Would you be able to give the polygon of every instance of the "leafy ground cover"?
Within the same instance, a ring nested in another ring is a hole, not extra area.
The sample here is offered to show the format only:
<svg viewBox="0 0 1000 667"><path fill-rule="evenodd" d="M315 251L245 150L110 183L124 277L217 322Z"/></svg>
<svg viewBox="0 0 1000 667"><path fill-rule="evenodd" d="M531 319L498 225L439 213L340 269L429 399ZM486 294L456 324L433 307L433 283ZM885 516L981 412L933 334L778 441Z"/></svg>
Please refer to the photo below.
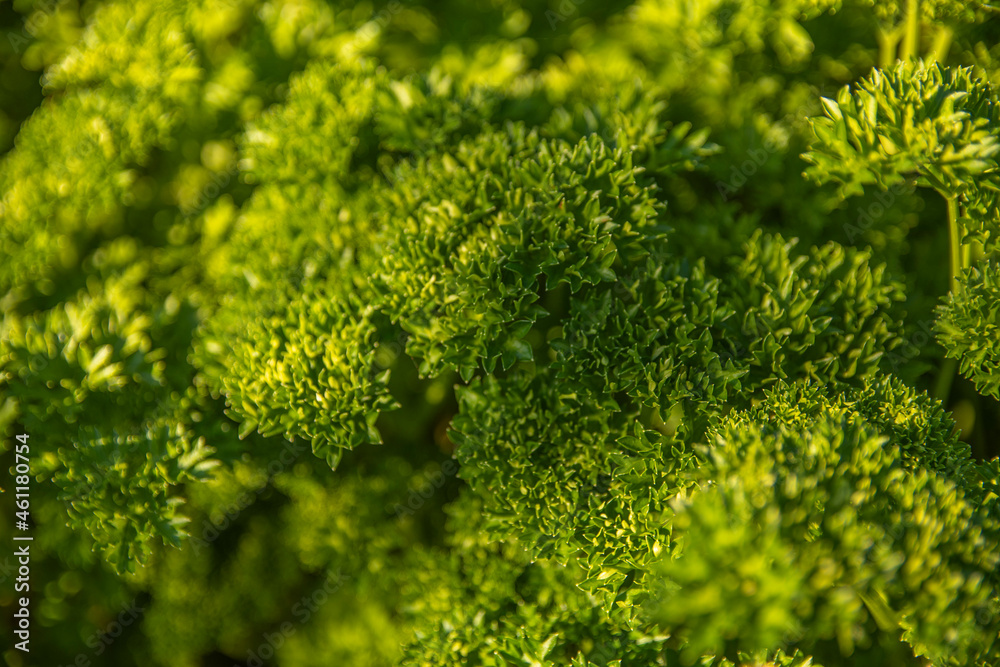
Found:
<svg viewBox="0 0 1000 667"><path fill-rule="evenodd" d="M640 0L636 3L581 0L351 3L315 0L153 0L70 2L0 1L0 300L0 424L4 433L3 535L17 533L15 433L30 435L32 653L4 648L7 665L559 666L996 666L1000 659L1000 19L986 3L922 0ZM0 559L0 603L9 619L16 605L14 558Z"/></svg>

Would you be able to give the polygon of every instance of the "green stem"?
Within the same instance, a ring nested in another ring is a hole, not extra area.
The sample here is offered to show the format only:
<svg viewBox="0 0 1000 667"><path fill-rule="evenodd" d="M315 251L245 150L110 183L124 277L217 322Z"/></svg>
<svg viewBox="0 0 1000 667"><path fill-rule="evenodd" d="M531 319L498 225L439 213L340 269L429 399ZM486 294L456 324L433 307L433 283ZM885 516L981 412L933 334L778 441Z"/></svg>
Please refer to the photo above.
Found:
<svg viewBox="0 0 1000 667"><path fill-rule="evenodd" d="M918 0L907 0L906 29L903 39L900 55L900 60L908 60L916 53L919 36L919 13Z"/></svg>
<svg viewBox="0 0 1000 667"><path fill-rule="evenodd" d="M929 60L933 61L942 62L945 60L953 37L953 31L947 26L942 26L939 27L934 40L931 53L929 55Z"/></svg>
<svg viewBox="0 0 1000 667"><path fill-rule="evenodd" d="M962 256L962 250L958 220L958 205L955 197L946 197L949 228L950 242L950 288L953 294L957 294L960 286L959 280L961 269L963 265Z"/></svg>
<svg viewBox="0 0 1000 667"><path fill-rule="evenodd" d="M945 358L940 369L933 391L932 396L940 401L947 406L947 400L950 394L952 384L958 368L958 361L952 358Z"/></svg>
<svg viewBox="0 0 1000 667"><path fill-rule="evenodd" d="M950 241L949 245L950 263L950 290L953 295L957 294L960 287L959 277L962 266L962 251L958 220L958 205L955 197L946 197ZM958 364L955 359L946 358L941 367L933 391L933 396L946 404L957 369Z"/></svg>
<svg viewBox="0 0 1000 667"><path fill-rule="evenodd" d="M901 33L898 27L888 31L879 26L877 33L877 39L879 46L879 65L881 69L888 69L894 64L896 57L896 50L901 37Z"/></svg>

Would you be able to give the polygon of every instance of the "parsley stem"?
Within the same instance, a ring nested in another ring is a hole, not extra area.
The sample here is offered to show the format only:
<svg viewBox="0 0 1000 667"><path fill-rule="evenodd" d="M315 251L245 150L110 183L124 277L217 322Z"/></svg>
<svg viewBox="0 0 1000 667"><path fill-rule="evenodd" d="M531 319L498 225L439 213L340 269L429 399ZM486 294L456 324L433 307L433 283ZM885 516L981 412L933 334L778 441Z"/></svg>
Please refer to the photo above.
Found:
<svg viewBox="0 0 1000 667"><path fill-rule="evenodd" d="M950 238L950 289L953 294L957 294L959 290L960 284L959 279L962 266L962 250L958 220L957 200L953 195L952 197L946 197Z"/></svg>
<svg viewBox="0 0 1000 667"><path fill-rule="evenodd" d="M900 60L908 60L916 53L918 45L919 35L919 21L918 0L907 0L906 24L906 28L900 52Z"/></svg>
<svg viewBox="0 0 1000 667"><path fill-rule="evenodd" d="M897 47L899 43L901 35L898 27L891 30L886 30L879 26L877 33L877 38L879 46L879 65L881 69L888 69L895 63Z"/></svg>
<svg viewBox="0 0 1000 667"><path fill-rule="evenodd" d="M958 363L956 359L950 358L945 358L940 369L932 394L934 398L939 399L946 407L948 397L949 397L953 380L957 371Z"/></svg>
<svg viewBox="0 0 1000 667"><path fill-rule="evenodd" d="M946 58L953 38L953 31L947 26L941 26L939 27L933 43L932 50L928 58L929 61L943 62Z"/></svg>
<svg viewBox="0 0 1000 667"><path fill-rule="evenodd" d="M956 295L960 287L959 277L962 266L962 252L958 222L958 206L955 196L946 197L948 217L950 242L950 289L952 295ZM936 381L933 392L934 397L946 403L958 365L956 359L946 358L943 362Z"/></svg>
<svg viewBox="0 0 1000 667"><path fill-rule="evenodd" d="M883 69L887 69L892 67L893 58L896 54L896 45L898 41L895 30L889 31L879 28L876 34L878 38L878 66Z"/></svg>

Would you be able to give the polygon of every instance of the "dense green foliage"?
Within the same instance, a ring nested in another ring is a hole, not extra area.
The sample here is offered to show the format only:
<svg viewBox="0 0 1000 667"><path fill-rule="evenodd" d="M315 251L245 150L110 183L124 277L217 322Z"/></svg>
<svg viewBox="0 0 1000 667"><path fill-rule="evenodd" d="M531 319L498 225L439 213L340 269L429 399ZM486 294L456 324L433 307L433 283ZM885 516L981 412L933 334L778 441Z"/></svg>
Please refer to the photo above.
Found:
<svg viewBox="0 0 1000 667"><path fill-rule="evenodd" d="M1000 665L1000 20L986 3L920 0L645 0L603 3L580 0L359 4L320 0L115 0L104 2L0 1L4 77L0 77L0 422L11 467L15 432L31 435L34 553L31 594L36 636L31 656L5 648L8 665L69 664L82 655L93 664L430 666L867 665ZM100 639L129 605L141 607L141 627ZM5 492L0 526L13 533L13 504ZM0 607L15 604L5 568Z"/></svg>

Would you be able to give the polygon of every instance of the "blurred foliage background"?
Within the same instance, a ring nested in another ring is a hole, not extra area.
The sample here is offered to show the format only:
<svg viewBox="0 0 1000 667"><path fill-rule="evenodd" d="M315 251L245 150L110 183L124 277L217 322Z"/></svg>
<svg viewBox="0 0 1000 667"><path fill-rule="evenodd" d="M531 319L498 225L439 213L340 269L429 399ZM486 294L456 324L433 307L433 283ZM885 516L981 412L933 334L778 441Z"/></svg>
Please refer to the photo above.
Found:
<svg viewBox="0 0 1000 667"><path fill-rule="evenodd" d="M388 322L377 321L377 364L392 371L388 389L401 408L378 418L383 445L344 452L336 471L309 451L309 433L289 441L264 430L268 416L228 403L219 386L227 364L256 373L255 359L233 360L219 353L260 310L235 313L232 323L206 334L206 323L240 296L278 310L299 286L311 286L309 224L296 204L346 222L353 212L341 202L393 181L394 167L435 142L458 141L470 116L523 121L572 142L590 133L615 134L621 108L657 128L691 127L683 157L698 169L649 169L665 200L674 251L718 276L737 272L732 259L761 232L797 239L802 250L830 242L867 250L905 297L885 302L902 344L880 367L922 390L937 391L942 351L929 334L934 309L948 288L944 202L925 190L865 194L847 201L801 177L811 136L806 118L821 114L820 98L866 75L885 58L887 34L903 20L901 7L862 0L641 0L635 3L599 0L325 2L321 0L137 0L133 2L0 0L0 190L8 196L0 239L4 338L0 418L5 433L29 432L34 460L32 599L35 635L30 658L4 646L8 665L143 664L183 667L235 665L544 664L524 646L545 645L553 626L562 639L549 660L562 664L670 664L653 639L622 631L578 586L587 567L535 560L535 544L490 539L494 520L453 465L457 436L449 429L462 401L475 416L475 397L455 395L456 372L426 378L401 351L406 339ZM925 17L920 50L1000 85L1000 20L972 17L942 1ZM958 376L942 398L976 460L1000 456L1000 403ZM849 664L921 664L894 645L860 647ZM10 554L0 557L0 607L7 625L14 602ZM323 62L355 63L356 78L324 72ZM13 532L11 494L3 494L3 535ZM255 283L288 285L262 296L246 286ZM324 246L328 268L348 243ZM375 110L385 90L396 96L380 117ZM239 261L245 256L263 257L251 272ZM276 220L290 227L286 236L268 231ZM316 194L311 182L348 194ZM625 129L640 139L647 125ZM9 441L1 460L14 464Z"/></svg>

